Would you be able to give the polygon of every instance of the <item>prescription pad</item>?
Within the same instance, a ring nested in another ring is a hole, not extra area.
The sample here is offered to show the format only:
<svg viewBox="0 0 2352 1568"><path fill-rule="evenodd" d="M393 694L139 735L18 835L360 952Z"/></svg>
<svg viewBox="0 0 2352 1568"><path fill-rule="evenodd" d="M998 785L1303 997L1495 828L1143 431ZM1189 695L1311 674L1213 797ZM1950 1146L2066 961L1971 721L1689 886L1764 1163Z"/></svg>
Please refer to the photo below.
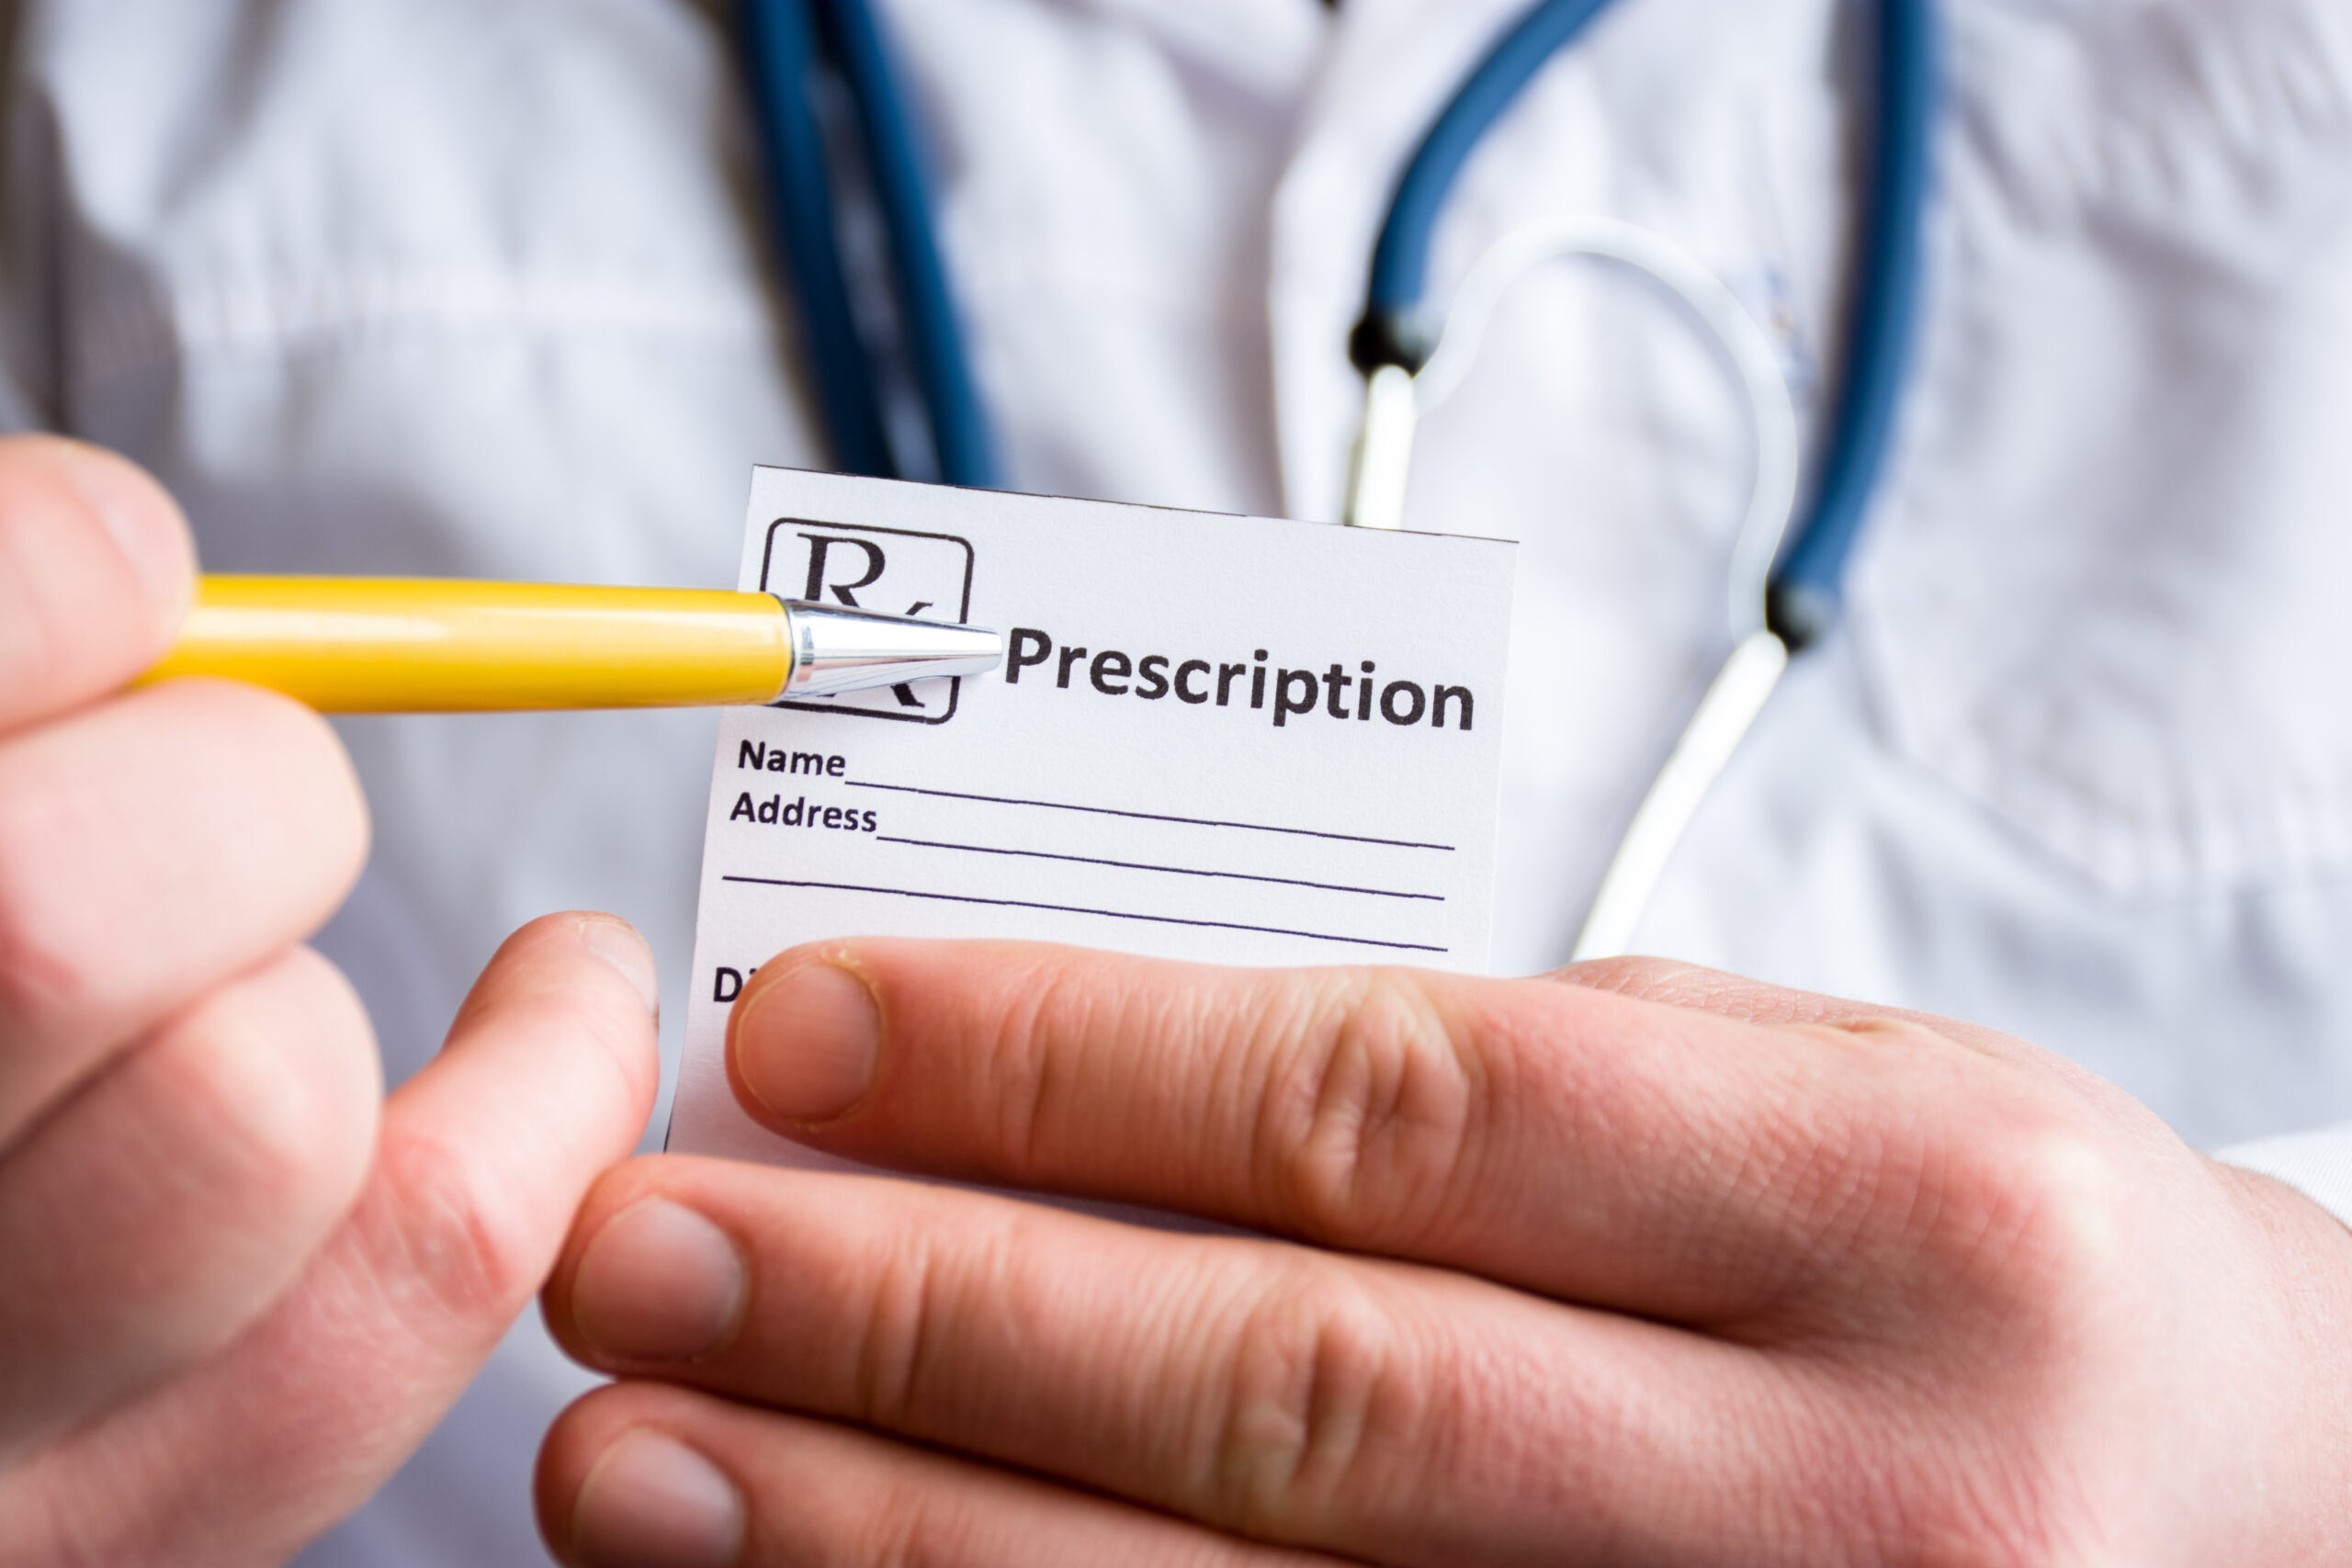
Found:
<svg viewBox="0 0 2352 1568"><path fill-rule="evenodd" d="M992 627L1006 637L1006 661L992 673L725 713L714 763L685 1046L670 1135L671 1148L825 1168L843 1165L763 1131L733 1103L723 1060L728 1008L756 968L796 943L855 935L980 937L1072 943L1193 961L1259 965L1397 964L1483 973L1492 919L1498 757L1515 547L1490 539L1363 530L763 468L753 478L740 586L749 591Z"/></svg>

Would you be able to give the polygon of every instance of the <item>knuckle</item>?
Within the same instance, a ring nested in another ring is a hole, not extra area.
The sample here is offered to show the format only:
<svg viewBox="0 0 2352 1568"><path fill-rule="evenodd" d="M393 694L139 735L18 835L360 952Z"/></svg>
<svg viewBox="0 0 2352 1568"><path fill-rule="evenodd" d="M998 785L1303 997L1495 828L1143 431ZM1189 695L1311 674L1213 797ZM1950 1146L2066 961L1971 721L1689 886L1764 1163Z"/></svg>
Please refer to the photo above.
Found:
<svg viewBox="0 0 2352 1568"><path fill-rule="evenodd" d="M262 797L270 817L312 839L311 856L322 876L339 886L355 874L367 851L368 820L364 795L343 743L325 717L293 700L270 692L225 682L188 682L180 695L216 710L200 716L205 728L244 736L244 754L269 759L266 792Z"/></svg>
<svg viewBox="0 0 2352 1568"><path fill-rule="evenodd" d="M1878 1532L1891 1560L1950 1564L1953 1568L2116 1568L2128 1559L2109 1549L2087 1515L2058 1484L2026 1463L2011 1463L1928 1488L1888 1511L1898 1522Z"/></svg>
<svg viewBox="0 0 2352 1568"><path fill-rule="evenodd" d="M468 1323L493 1332L514 1315L536 1290L553 1261L555 1238L542 1235L521 1201L508 1196L505 1185L492 1180L467 1151L430 1135L412 1132L384 1138L378 1156L379 1196L357 1217L382 1289L397 1309L395 1316L428 1340L438 1325Z"/></svg>
<svg viewBox="0 0 2352 1568"><path fill-rule="evenodd" d="M1729 976L1682 962L1644 956L1629 955L1585 961L1554 972L1552 978L1635 1000L1702 1009L1719 1005L1728 993L1754 987Z"/></svg>
<svg viewBox="0 0 2352 1568"><path fill-rule="evenodd" d="M0 790L0 1030L39 1035L78 1015L107 1010L107 944L91 940L90 920L84 912L93 899L77 891L66 854L87 835L106 833L111 825L86 818L69 791L51 787L51 781L37 777L9 780Z"/></svg>
<svg viewBox="0 0 2352 1568"><path fill-rule="evenodd" d="M46 694L71 681L73 660L67 608L51 590L46 573L22 569L24 551L6 548L5 533L0 531L0 547L13 570L0 573L0 583L5 583L6 614L0 615L0 670L13 689ZM13 718L17 704L11 702L6 709Z"/></svg>
<svg viewBox="0 0 2352 1568"><path fill-rule="evenodd" d="M1364 1286L1331 1270L1276 1281L1241 1321L1232 1348L1228 1385L1215 1414L1208 1472L1198 1482L1212 1516L1250 1533L1280 1536L1315 1529L1315 1521L1336 1517L1379 1482L1367 1472L1382 1451L1411 1451L1412 1444L1393 1442L1396 1427L1417 1425L1413 1387L1397 1326Z"/></svg>
<svg viewBox="0 0 2352 1568"><path fill-rule="evenodd" d="M992 1554L989 1530L959 1498L943 1495L941 1489L905 1479L884 1488L840 1533L846 1548L834 1561L879 1568L942 1568L945 1565L985 1561Z"/></svg>
<svg viewBox="0 0 2352 1568"><path fill-rule="evenodd" d="M1082 1042L1104 1032L1122 1037L1142 1032L1149 1021L1120 1016L1109 1032L1099 1030L1097 1013L1107 1006L1094 987L1077 982L1066 967L1037 954L1027 954L989 1013L969 1034L976 1048L974 1080L987 1095L980 1107L995 1146L1005 1151L1014 1169L1032 1172L1050 1166L1048 1152L1082 1100L1067 1092L1074 1074L1065 1071L1064 1054L1055 1043L1063 1040Z"/></svg>
<svg viewBox="0 0 2352 1568"><path fill-rule="evenodd" d="M2130 1230L2131 1183L2117 1156L2105 1144L2064 1119L2043 1112L2006 1115L1998 1131L1980 1128L1944 1157L1933 1201L1928 1251L1945 1282L2027 1322L2064 1311L2110 1278Z"/></svg>
<svg viewBox="0 0 2352 1568"><path fill-rule="evenodd" d="M279 694L226 680L190 677L129 693L115 706L117 726L167 738L177 746L187 768L198 769L208 809L234 811L241 831L296 849L321 877L340 882L364 854L367 827L365 799L343 743L324 716Z"/></svg>
<svg viewBox="0 0 2352 1568"><path fill-rule="evenodd" d="M1870 1020L1834 1026L1839 1037L1863 1036L1903 1068L1894 1085L1867 1098L1868 1115L1838 1121L1836 1137L1824 1137L1819 1122L1794 1113L1767 1120L1770 1131L1742 1150L1744 1188L1772 1196L1776 1234L1806 1238L1804 1249L1782 1248L1795 1268L1782 1290L1817 1306L1816 1291L1845 1277L1845 1265L1869 1259L1917 1284L1923 1303L1943 1309L1968 1302L2008 1314L2057 1307L2110 1270L2127 1236L2132 1185L2115 1144L2085 1122L2076 1106L1978 1058L1914 1048L1944 1038L1905 1020Z"/></svg>
<svg viewBox="0 0 2352 1568"><path fill-rule="evenodd" d="M1297 1227L1311 1234L1374 1234L1403 1246L1444 1224L1475 1175L1471 1168L1488 1117L1488 1083L1481 1058L1457 1041L1434 997L1410 974L1384 971L1337 980L1348 992L1307 998L1302 1005L1322 1015L1300 1031L1312 1044L1290 1055L1291 1068L1272 1076L1257 1119L1255 1160ZM1295 1021L1269 1014L1261 1026L1290 1032Z"/></svg>
<svg viewBox="0 0 2352 1568"><path fill-rule="evenodd" d="M237 1020L207 1021L194 1049L177 1051L166 1092L171 1101L211 1127L222 1145L232 1149L245 1190L280 1208L305 1211L340 1203L347 1199L364 1168L364 1118L350 1106L345 1081L353 1076L341 1062L320 1061L318 1052L263 1043L245 1033Z"/></svg>
<svg viewBox="0 0 2352 1568"><path fill-rule="evenodd" d="M73 570L88 554L73 547L64 525L71 513L56 496L9 483L0 494L0 671L9 694L32 693L45 696L68 687L76 672L76 631L95 614L103 623L109 607L103 597L90 591L105 585L97 573ZM13 443L0 450L0 459L24 456ZM18 703L6 701L4 709L13 713Z"/></svg>
<svg viewBox="0 0 2352 1568"><path fill-rule="evenodd" d="M88 1469L44 1466L36 1461L0 1473L0 1568L97 1568L131 1560L119 1547L122 1509L107 1507L111 1501L103 1478L90 1475Z"/></svg>
<svg viewBox="0 0 2352 1568"><path fill-rule="evenodd" d="M923 1468L890 1460L877 1463L868 1438L839 1431L813 1434L804 1431L771 1460L770 1474L794 1489L798 1504L770 1517L765 1546L778 1562L857 1565L861 1568L949 1568L954 1565L1005 1561L1004 1520L996 1501L940 1482Z"/></svg>
<svg viewBox="0 0 2352 1568"><path fill-rule="evenodd" d="M54 1031L63 1020L93 1011L101 1003L103 964L99 955L68 937L62 923L40 917L46 901L30 889L12 864L5 829L0 828L0 1039L39 1038Z"/></svg>
<svg viewBox="0 0 2352 1568"><path fill-rule="evenodd" d="M944 1298L947 1286L928 1246L910 1239L895 1248L876 1268L851 1363L854 1370L854 1404L865 1422L889 1431L916 1430L932 1376L939 1363L937 1352L941 1325L952 1318L954 1304ZM986 1237L967 1236L965 1242L986 1252L994 1245Z"/></svg>
<svg viewBox="0 0 2352 1568"><path fill-rule="evenodd" d="M366 1176L375 1122L379 1079L369 1031L356 998L324 959L300 950L201 999L153 1036L141 1052L142 1095L163 1114L197 1135L191 1148L229 1176L242 1200L309 1224L320 1224L346 1207Z"/></svg>
<svg viewBox="0 0 2352 1568"><path fill-rule="evenodd" d="M148 1021L199 987L258 961L327 917L366 856L366 807L340 744L322 720L284 699L220 682L186 682L132 694L11 744L0 756L0 1032L39 1037L65 1029L97 1036L130 1019ZM175 756L170 776L124 773L118 756L127 745Z"/></svg>

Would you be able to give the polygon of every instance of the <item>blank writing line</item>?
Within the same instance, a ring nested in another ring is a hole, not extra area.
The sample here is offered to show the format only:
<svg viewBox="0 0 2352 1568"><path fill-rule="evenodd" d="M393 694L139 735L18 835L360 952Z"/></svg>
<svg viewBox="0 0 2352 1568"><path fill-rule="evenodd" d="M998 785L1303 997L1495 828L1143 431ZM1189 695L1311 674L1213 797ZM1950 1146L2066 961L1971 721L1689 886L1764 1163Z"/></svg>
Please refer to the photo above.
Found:
<svg viewBox="0 0 2352 1568"><path fill-rule="evenodd" d="M1441 953L1450 951L1444 947L1345 936L1222 921L1188 919L1016 900L856 885L725 874L721 881L782 887L847 891L1004 908L1018 908L1182 926L1291 936L1314 941L1403 951Z"/></svg>
<svg viewBox="0 0 2352 1568"><path fill-rule="evenodd" d="M1032 807L1146 820L1266 832L1401 848L1454 852L1452 845L1409 841L1321 830L1245 822L1197 818L1057 802L1003 797L862 781L844 781L849 786L997 804Z"/></svg>
<svg viewBox="0 0 2352 1568"><path fill-rule="evenodd" d="M1402 899L1443 902L1443 896L1369 888L1252 874L1159 865L1038 851L963 844L878 835L877 841L982 853L1045 859L1102 866L1205 877L1245 880L1321 890Z"/></svg>

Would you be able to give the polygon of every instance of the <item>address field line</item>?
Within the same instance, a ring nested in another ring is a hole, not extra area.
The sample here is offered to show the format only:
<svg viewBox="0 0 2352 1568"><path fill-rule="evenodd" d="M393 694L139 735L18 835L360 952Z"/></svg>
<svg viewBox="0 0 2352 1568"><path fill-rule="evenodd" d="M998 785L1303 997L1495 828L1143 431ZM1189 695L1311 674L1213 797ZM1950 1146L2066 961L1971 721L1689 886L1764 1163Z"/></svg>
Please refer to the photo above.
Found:
<svg viewBox="0 0 2352 1568"><path fill-rule="evenodd" d="M1456 845L1405 840L1319 829L1230 820L1208 819L1061 802L1011 797L855 780L843 780L846 786L984 803L1038 807L1135 819L1280 834L1396 848L1455 852Z"/></svg>
<svg viewBox="0 0 2352 1568"><path fill-rule="evenodd" d="M1407 900L1446 902L1443 895L1379 889L1255 874L1154 864L1041 851L957 843L877 834L876 841L968 852L1030 858L1200 877L1241 880L1311 889Z"/></svg>

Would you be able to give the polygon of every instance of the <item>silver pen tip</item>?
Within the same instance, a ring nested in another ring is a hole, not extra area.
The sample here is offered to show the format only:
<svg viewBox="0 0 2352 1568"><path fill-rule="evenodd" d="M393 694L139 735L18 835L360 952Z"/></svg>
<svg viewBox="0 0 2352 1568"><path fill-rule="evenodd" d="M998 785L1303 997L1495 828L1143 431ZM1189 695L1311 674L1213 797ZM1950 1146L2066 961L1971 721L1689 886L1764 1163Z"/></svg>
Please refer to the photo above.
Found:
<svg viewBox="0 0 2352 1568"><path fill-rule="evenodd" d="M797 601L783 600L792 648L792 670L781 697L818 696L899 684L913 681L984 673L997 668L1003 657L1004 640L1001 633L986 628L881 615Z"/></svg>

